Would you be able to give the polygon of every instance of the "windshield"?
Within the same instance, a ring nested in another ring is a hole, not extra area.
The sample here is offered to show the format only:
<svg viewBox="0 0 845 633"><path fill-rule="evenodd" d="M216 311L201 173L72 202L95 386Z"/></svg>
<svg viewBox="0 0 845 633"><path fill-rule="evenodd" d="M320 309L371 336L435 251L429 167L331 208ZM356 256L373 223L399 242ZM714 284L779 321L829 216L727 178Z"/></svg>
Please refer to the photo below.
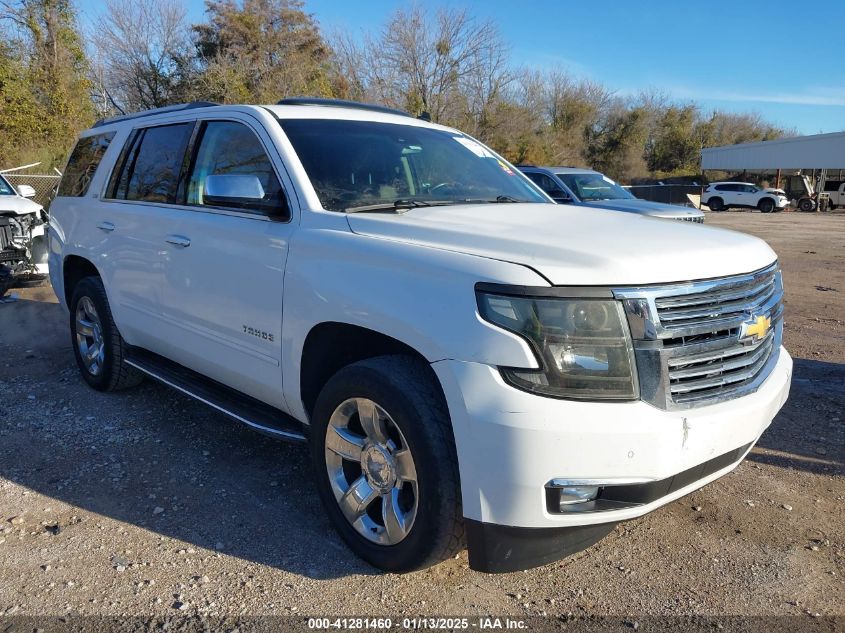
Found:
<svg viewBox="0 0 845 633"><path fill-rule="evenodd" d="M557 175L576 195L581 201L627 199L636 199L632 194L609 178L601 174L595 173L564 173Z"/></svg>
<svg viewBox="0 0 845 633"><path fill-rule="evenodd" d="M306 119L281 119L280 123L304 167L324 209L335 211L344 211L382 205L426 206L426 204L456 204L468 202L549 202L546 198L519 172L479 143L458 133L417 126L365 121Z"/></svg>
<svg viewBox="0 0 845 633"><path fill-rule="evenodd" d="M0 175L0 195L16 195L15 191L9 183Z"/></svg>

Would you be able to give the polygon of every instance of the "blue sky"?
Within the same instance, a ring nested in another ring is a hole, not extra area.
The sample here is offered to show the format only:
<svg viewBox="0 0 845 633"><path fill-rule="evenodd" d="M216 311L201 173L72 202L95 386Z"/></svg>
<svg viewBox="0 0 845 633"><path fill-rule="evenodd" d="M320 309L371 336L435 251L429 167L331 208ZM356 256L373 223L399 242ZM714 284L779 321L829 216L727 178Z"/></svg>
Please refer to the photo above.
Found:
<svg viewBox="0 0 845 633"><path fill-rule="evenodd" d="M845 39L841 36L845 18L845 0L821 0L803 5L789 0L725 1L613 0L605 1L561 0L556 2L487 0L449 4L466 8L479 17L495 20L510 50L514 64L537 68L559 67L601 83L623 95L652 87L680 101L694 101L706 108L759 112L769 121L805 134L845 130ZM305 0L305 10L314 15L327 34L338 28L360 34L366 30L379 28L394 9L409 6L406 0ZM100 10L101 0L78 0L83 22L90 21ZM201 0L185 0L191 20L202 20L204 6ZM445 2L424 2L423 6L444 6Z"/></svg>

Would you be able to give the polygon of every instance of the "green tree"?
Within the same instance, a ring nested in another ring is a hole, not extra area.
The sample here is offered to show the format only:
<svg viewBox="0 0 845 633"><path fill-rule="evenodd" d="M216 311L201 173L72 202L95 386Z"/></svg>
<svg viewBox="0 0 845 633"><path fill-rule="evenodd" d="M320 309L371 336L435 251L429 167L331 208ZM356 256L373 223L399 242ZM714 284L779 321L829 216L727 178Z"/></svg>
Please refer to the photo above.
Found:
<svg viewBox="0 0 845 633"><path fill-rule="evenodd" d="M94 112L90 97L91 83L88 78L88 66L76 20L75 12L69 0L20 0L16 3L4 5L3 20L10 24L10 45L1 53L4 119L0 132L0 159L11 164L41 159L46 167L60 165L80 131L92 124Z"/></svg>
<svg viewBox="0 0 845 633"><path fill-rule="evenodd" d="M696 125L700 116L697 108L693 104L685 105L668 105L656 118L656 124L649 143L646 148L646 159L649 171L656 176L695 173L698 169L700 148L702 148L701 140L696 136Z"/></svg>
<svg viewBox="0 0 845 633"><path fill-rule="evenodd" d="M231 0L206 0L208 21L193 26L198 56L196 74L190 79L192 96L228 103L248 102L257 103L272 103L285 96L298 95L331 96L333 91L329 70L330 49L324 40L313 17L303 11L301 2L297 0L245 0L241 3Z"/></svg>

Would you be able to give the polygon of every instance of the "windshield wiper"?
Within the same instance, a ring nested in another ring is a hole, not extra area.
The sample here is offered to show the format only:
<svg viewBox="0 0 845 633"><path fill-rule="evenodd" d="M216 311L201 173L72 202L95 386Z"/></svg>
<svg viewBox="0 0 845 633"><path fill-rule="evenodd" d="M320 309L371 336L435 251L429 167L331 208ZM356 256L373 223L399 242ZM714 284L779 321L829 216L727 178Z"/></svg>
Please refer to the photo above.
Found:
<svg viewBox="0 0 845 633"><path fill-rule="evenodd" d="M349 207L343 210L347 213L378 212L398 212L412 208L438 206L456 204L456 201L431 201L412 199L398 199L391 202L385 202L359 206Z"/></svg>
<svg viewBox="0 0 845 633"><path fill-rule="evenodd" d="M500 195L495 198L496 199L480 198L475 199L471 198L464 199L459 201L455 201L456 204L468 204L491 203L519 203L530 202L530 201L518 199L508 195Z"/></svg>

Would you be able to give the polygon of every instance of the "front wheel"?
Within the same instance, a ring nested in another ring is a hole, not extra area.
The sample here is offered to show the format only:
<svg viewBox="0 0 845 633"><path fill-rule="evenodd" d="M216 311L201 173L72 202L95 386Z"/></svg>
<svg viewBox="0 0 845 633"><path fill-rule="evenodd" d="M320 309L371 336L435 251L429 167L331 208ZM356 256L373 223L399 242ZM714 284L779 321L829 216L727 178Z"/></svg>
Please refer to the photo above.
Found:
<svg viewBox="0 0 845 633"><path fill-rule="evenodd" d="M344 540L357 555L377 568L393 572L403 572L427 567L453 555L463 546L463 531L457 458L450 420L442 394L430 369L421 361L402 356L383 356L355 363L341 370L329 380L318 397L312 418L311 451L318 492L332 522Z"/></svg>
<svg viewBox="0 0 845 633"><path fill-rule="evenodd" d="M804 198L799 201L798 206L801 212L810 212L814 211L816 207L815 203L812 199L808 198Z"/></svg>
<svg viewBox="0 0 845 633"><path fill-rule="evenodd" d="M770 198L763 198L758 204L758 209L763 213L770 213L774 210L775 206L774 201Z"/></svg>

